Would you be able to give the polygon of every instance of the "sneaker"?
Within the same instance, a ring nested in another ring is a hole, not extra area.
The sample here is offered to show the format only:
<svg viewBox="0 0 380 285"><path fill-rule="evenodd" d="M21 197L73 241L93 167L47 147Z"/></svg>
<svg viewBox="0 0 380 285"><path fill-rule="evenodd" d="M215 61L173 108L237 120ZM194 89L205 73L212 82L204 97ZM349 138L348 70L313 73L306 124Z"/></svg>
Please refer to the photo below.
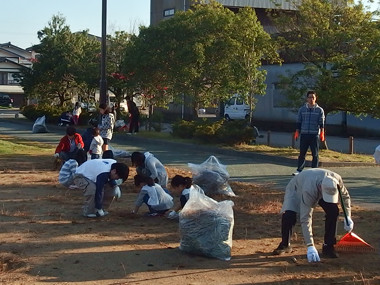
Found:
<svg viewBox="0 0 380 285"><path fill-rule="evenodd" d="M285 246L280 243L280 244L277 249L274 250L272 254L275 255L281 255L285 253L290 253L292 252L292 248L289 244L289 246Z"/></svg>
<svg viewBox="0 0 380 285"><path fill-rule="evenodd" d="M299 174L301 172L297 170L297 172L296 170L293 174L292 172L292 176L295 176Z"/></svg>
<svg viewBox="0 0 380 285"><path fill-rule="evenodd" d="M324 257L331 258L338 258L339 256L336 252L333 245L326 245L324 244L322 248L322 254Z"/></svg>
<svg viewBox="0 0 380 285"><path fill-rule="evenodd" d="M108 215L108 212L103 210L104 209L96 209L96 212L91 214L88 214L87 217L89 218L93 218L102 217Z"/></svg>

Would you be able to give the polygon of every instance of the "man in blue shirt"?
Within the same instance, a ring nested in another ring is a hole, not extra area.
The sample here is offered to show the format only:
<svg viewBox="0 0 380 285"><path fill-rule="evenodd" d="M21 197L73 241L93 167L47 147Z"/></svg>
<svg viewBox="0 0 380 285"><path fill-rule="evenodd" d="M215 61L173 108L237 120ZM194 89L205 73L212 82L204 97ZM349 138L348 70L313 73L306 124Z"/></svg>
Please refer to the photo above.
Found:
<svg viewBox="0 0 380 285"><path fill-rule="evenodd" d="M324 111L316 102L316 91L307 91L307 103L300 108L298 112L297 123L297 128L294 136L296 140L300 135L300 153L298 159L298 166L296 171L293 175L299 174L303 169L305 165L305 156L309 148L309 146L312 154L312 161L311 168L317 168L319 163L319 139L324 142L324 128L325 118Z"/></svg>

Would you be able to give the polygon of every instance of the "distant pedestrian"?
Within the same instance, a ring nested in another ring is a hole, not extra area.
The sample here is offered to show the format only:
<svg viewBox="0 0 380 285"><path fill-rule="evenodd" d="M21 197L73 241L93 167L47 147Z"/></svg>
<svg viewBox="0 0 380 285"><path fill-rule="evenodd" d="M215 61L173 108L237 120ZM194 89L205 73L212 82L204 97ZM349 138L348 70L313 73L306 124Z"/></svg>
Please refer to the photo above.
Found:
<svg viewBox="0 0 380 285"><path fill-rule="evenodd" d="M129 114L129 128L128 133L132 134L133 132L138 133L139 131L139 123L140 113L138 108L131 98L128 98L127 101L128 110Z"/></svg>
<svg viewBox="0 0 380 285"><path fill-rule="evenodd" d="M297 175L304 169L305 163L305 157L309 147L311 151L312 155L312 162L311 167L314 168L318 167L319 163L319 139L324 142L325 138L324 128L325 120L324 110L316 103L317 96L315 91L307 91L307 103L299 109L297 119L297 126L296 131L294 136L296 140L300 135L300 153L298 159L298 166L296 172L293 173L293 175Z"/></svg>
<svg viewBox="0 0 380 285"><path fill-rule="evenodd" d="M81 107L79 102L76 102L72 113L73 117L73 121L74 125L78 125L79 121L79 117L82 111Z"/></svg>
<svg viewBox="0 0 380 285"><path fill-rule="evenodd" d="M103 152L107 150L108 150L109 146L108 146L110 141L111 141L113 134L113 130L115 121L114 114L112 113L110 108L104 103L99 104L100 120L98 127L100 130L100 135L102 138L104 143L102 148Z"/></svg>

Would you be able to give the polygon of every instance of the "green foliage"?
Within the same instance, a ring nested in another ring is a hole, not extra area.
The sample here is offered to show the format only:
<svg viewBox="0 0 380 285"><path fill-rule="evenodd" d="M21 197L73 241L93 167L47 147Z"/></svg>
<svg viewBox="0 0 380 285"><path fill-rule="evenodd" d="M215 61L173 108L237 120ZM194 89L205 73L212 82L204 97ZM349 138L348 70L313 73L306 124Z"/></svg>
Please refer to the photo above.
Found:
<svg viewBox="0 0 380 285"><path fill-rule="evenodd" d="M133 72L136 85L141 87L150 105L163 106L172 101L177 102L183 102L182 94L187 94L185 104L194 107L198 103L205 105L228 99L232 93L239 91L245 94L263 94L265 87L265 71L260 69L262 61L273 62L280 62L273 41L260 24L253 9L242 9L237 14L224 7L216 1L208 1L207 5L194 5L192 9L185 12L179 11L171 18L161 22L157 25L141 29L139 35L132 38L126 54L126 73ZM254 102L250 99L252 108Z"/></svg>
<svg viewBox="0 0 380 285"><path fill-rule="evenodd" d="M181 138L189 139L193 138L196 127L196 125L195 121L191 121L181 120L182 121L175 122L172 127L173 133L172 131L173 136Z"/></svg>
<svg viewBox="0 0 380 285"><path fill-rule="evenodd" d="M216 122L200 121L186 121L182 120L173 124L173 136L186 139L193 138L205 143L211 143L231 145L238 144L246 143L250 143L253 139L253 129L248 126L246 120L226 121L224 119Z"/></svg>
<svg viewBox="0 0 380 285"><path fill-rule="evenodd" d="M318 97L318 104L324 108L326 114L337 111L347 111L355 115L368 114L380 118L380 63L379 59L380 49L380 27L379 22L373 19L374 13L365 10L361 2L355 4L350 1L345 5L337 5L335 1L303 0L300 5L296 5L298 10L291 15L287 12L272 12L278 14L274 19L279 30L277 41L281 46L281 53L288 60L305 63L304 69L295 73L290 73L279 82L284 86L284 91L289 100L288 106L299 107L300 102L304 102L305 92L311 89L316 90Z"/></svg>
<svg viewBox="0 0 380 285"><path fill-rule="evenodd" d="M66 109L62 107L58 107L53 105L47 104L36 104L34 105L29 105L22 107L21 112L25 117L33 121L34 121L39 117L41 117L45 115L47 124L48 123L57 123L59 120L60 116L62 112L66 111Z"/></svg>

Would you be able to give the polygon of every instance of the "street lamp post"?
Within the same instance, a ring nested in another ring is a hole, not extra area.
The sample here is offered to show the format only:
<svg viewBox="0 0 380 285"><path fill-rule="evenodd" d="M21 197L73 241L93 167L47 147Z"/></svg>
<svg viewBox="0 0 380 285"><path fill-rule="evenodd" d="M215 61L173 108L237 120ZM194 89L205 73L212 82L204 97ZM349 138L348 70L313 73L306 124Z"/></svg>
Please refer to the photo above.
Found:
<svg viewBox="0 0 380 285"><path fill-rule="evenodd" d="M106 33L107 11L107 0L102 0L102 28L101 49L101 69L100 90L100 97L99 99L100 103L107 103L107 90L106 69Z"/></svg>

